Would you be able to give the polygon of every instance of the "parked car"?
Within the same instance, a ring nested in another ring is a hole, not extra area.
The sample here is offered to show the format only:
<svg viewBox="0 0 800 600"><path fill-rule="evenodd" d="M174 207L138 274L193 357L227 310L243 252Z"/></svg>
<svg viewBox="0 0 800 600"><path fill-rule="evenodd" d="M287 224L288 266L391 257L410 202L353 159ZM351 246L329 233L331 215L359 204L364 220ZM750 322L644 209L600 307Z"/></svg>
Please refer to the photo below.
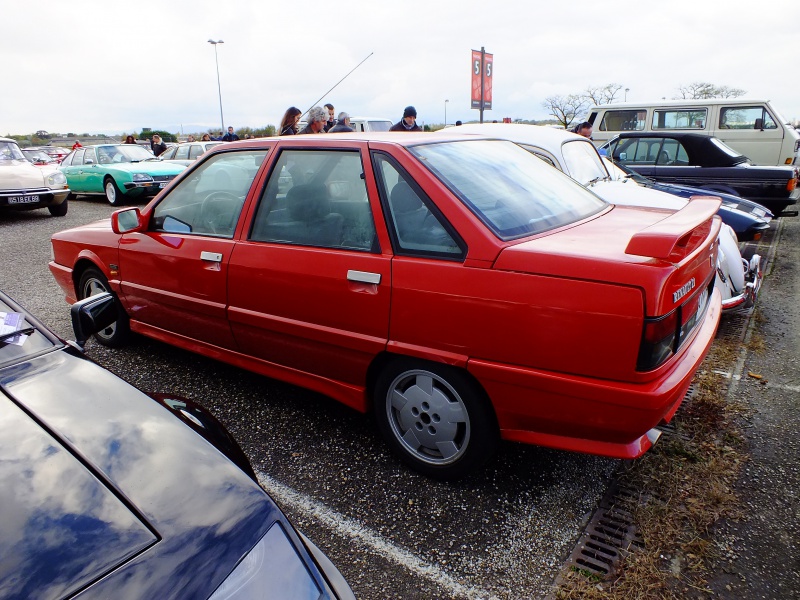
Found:
<svg viewBox="0 0 800 600"><path fill-rule="evenodd" d="M166 395L148 396L86 358L75 344L65 343L5 294L0 293L0 481L0 589L5 598L226 598L259 597L265 589L287 590L284 597L355 598L343 578L329 560L297 530L258 484L246 456L223 426L206 410L187 399ZM113 299L108 293L73 306L73 322L80 341L115 317Z"/></svg>
<svg viewBox="0 0 800 600"><path fill-rule="evenodd" d="M25 156L13 139L0 138L0 209L29 210L45 208L54 216L66 216L68 208L67 200L70 193L65 176L55 167L40 168L33 165Z"/></svg>
<svg viewBox="0 0 800 600"><path fill-rule="evenodd" d="M640 456L658 439L657 425L672 418L713 338L720 316L720 295L714 288L719 199L697 199L676 212L611 205L511 142L418 133L345 133L264 138L220 145L203 156L177 182L142 209L133 207L113 213L110 220L55 233L50 270L70 303L104 289L117 295L119 316L114 326L95 336L103 345L118 346L135 332L331 396L358 411L372 410L389 445L408 464L431 477L454 478L474 470L491 458L499 438L621 458Z"/></svg>
<svg viewBox="0 0 800 600"><path fill-rule="evenodd" d="M147 149L139 145L125 144L104 144L76 148L61 162L61 169L65 175L74 195L104 195L111 205L117 206L129 199L136 200L154 196L186 168L182 165L161 162Z"/></svg>
<svg viewBox="0 0 800 600"><path fill-rule="evenodd" d="M797 166L757 166L752 164L747 157L734 150L716 138L700 134L675 132L626 132L618 135L601 147L614 162L620 163L645 176L660 182L684 185L741 196L762 205L777 215L791 205L796 204L800 195L800 190L797 186L800 173Z"/></svg>
<svg viewBox="0 0 800 600"><path fill-rule="evenodd" d="M69 154L69 150L65 148L57 146L39 146L37 148L42 150L48 154L52 159L59 163Z"/></svg>
<svg viewBox="0 0 800 600"><path fill-rule="evenodd" d="M45 152L37 148L23 148L22 151L23 155L33 164L37 166L51 166L58 165L58 162L52 158Z"/></svg>
<svg viewBox="0 0 800 600"><path fill-rule="evenodd" d="M457 132L463 135L490 135L515 142L530 152L569 175L608 202L618 205L641 206L675 211L684 207L689 200L637 185L624 185L625 179L618 181L611 177L601 157L587 138L555 128L518 124L471 124L458 127ZM756 254L748 261L744 260L738 247L738 236L726 222L741 223L755 220L739 210L720 206L718 213L724 222L720 232L720 246L717 258L719 276L714 283L721 294L723 310L730 311L752 307L762 282L761 257ZM707 196L708 190L700 193Z"/></svg>
<svg viewBox="0 0 800 600"><path fill-rule="evenodd" d="M654 180L641 175L623 165L617 164L603 156L603 161L612 179L619 181L631 181L641 186L672 194L687 199L695 196L712 194L721 198L722 204L718 213L722 220L734 230L739 241L758 241L769 228L769 224L774 217L773 213L761 205L750 200L722 192L705 190L681 185L660 183Z"/></svg>
<svg viewBox="0 0 800 600"><path fill-rule="evenodd" d="M211 142L208 141L204 142L195 142L183 143L171 147L159 156L159 160L171 162L188 166L197 159L209 149L222 143L217 141Z"/></svg>

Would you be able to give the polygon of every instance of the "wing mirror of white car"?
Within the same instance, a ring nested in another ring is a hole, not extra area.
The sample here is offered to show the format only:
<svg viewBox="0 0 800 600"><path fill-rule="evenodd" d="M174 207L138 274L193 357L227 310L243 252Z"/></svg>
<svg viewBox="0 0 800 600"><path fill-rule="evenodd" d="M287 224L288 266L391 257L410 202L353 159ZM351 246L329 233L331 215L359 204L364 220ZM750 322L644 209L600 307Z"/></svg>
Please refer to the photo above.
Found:
<svg viewBox="0 0 800 600"><path fill-rule="evenodd" d="M134 207L115 211L111 216L111 222L112 230L117 234L122 234L140 230L144 227L142 216L138 208Z"/></svg>

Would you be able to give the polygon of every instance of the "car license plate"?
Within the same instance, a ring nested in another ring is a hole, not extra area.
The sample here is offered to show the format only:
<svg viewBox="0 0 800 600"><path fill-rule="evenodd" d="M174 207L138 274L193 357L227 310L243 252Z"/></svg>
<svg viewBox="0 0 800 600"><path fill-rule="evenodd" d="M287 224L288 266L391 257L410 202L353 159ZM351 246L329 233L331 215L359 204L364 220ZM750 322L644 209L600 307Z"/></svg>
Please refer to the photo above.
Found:
<svg viewBox="0 0 800 600"><path fill-rule="evenodd" d="M15 204L38 203L40 199L39 195L31 195L27 196L10 196L8 199L8 204Z"/></svg>
<svg viewBox="0 0 800 600"><path fill-rule="evenodd" d="M161 189L165 188L168 184L168 182L161 182L158 187Z"/></svg>

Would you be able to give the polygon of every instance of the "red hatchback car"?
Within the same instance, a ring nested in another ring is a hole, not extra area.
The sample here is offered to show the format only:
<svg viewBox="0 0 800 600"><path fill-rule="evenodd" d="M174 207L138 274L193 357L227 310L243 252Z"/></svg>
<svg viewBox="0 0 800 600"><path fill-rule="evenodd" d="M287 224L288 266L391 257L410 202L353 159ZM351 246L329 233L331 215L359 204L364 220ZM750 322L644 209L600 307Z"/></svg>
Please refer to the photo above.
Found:
<svg viewBox="0 0 800 600"><path fill-rule="evenodd" d="M500 438L621 458L635 458L650 448L659 435L655 427L673 416L715 335L721 302L714 288L718 199L697 200L679 212L612 206L521 148L504 140L384 133L292 136L223 144L205 155L145 207L119 210L108 220L54 234L51 270L70 302L107 289L118 297L119 321L96 338L107 346L121 345L131 331L326 394L360 411L372 410L389 444L409 465L433 477L459 477L489 460Z"/></svg>

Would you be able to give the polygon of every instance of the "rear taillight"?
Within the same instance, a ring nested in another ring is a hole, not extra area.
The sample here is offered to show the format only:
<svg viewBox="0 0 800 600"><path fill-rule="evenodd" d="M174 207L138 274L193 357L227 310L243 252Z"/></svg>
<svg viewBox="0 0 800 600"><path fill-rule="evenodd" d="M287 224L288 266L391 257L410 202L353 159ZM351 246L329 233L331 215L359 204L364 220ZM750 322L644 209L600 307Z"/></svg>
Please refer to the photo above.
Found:
<svg viewBox="0 0 800 600"><path fill-rule="evenodd" d="M792 191L796 188L797 184L797 177L790 179L786 187L787 191L791 192Z"/></svg>
<svg viewBox="0 0 800 600"><path fill-rule="evenodd" d="M648 371L656 368L668 360L681 346L686 341L702 320L713 285L713 278L710 284L699 290L680 306L667 315L657 318L645 319L643 334L637 364L637 371Z"/></svg>

